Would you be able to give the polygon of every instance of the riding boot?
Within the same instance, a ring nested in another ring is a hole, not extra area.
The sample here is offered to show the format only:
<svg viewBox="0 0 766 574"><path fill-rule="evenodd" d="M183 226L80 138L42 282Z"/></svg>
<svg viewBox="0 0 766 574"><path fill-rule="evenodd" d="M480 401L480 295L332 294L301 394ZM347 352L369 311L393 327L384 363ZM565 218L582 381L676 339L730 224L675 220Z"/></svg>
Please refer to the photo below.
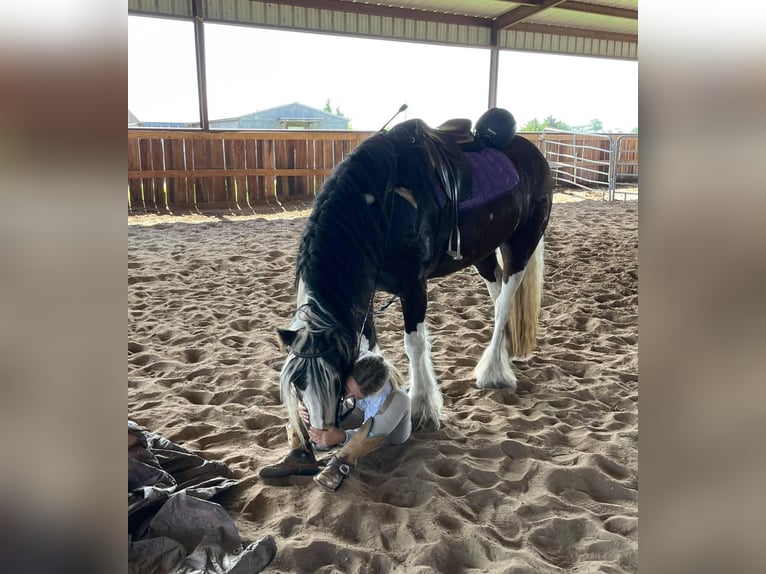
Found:
<svg viewBox="0 0 766 574"><path fill-rule="evenodd" d="M379 447L387 437L387 435L375 436L368 436L372 423L372 419L368 419L353 437L346 443L338 454L332 457L323 470L313 480L332 493L337 490L345 477L347 477L360 458Z"/></svg>
<svg viewBox="0 0 766 574"><path fill-rule="evenodd" d="M306 476L315 475L319 470L319 466L317 462L308 440L304 444L301 440L300 436L291 425L287 425L288 442L291 449L278 463L261 468L258 475L263 478L278 478L293 475L301 475ZM300 429L301 433L305 429Z"/></svg>

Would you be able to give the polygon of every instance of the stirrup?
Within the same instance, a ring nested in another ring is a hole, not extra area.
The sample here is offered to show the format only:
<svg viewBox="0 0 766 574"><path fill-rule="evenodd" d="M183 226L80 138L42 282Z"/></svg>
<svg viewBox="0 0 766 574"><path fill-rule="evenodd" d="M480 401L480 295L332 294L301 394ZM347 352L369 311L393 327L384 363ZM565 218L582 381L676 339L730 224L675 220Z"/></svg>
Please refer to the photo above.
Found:
<svg viewBox="0 0 766 574"><path fill-rule="evenodd" d="M448 248L447 253L452 259L457 261L462 260L461 247L461 239L459 227L455 226L451 231L448 241ZM456 235L456 250L452 250L453 240L453 233L457 234Z"/></svg>

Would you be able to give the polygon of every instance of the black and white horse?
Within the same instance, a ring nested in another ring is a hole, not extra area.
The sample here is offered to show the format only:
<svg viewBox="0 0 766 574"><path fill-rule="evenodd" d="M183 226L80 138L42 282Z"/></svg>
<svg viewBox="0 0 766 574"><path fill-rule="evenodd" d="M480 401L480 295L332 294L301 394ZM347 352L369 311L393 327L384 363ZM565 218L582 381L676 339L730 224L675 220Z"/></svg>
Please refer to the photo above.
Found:
<svg viewBox="0 0 766 574"><path fill-rule="evenodd" d="M442 397L432 365L426 324L427 280L473 265L484 280L495 305L494 333L474 371L478 388L517 388L510 359L524 357L534 349L540 308L543 266L543 237L551 210L552 182L548 163L533 143L516 134L511 114L504 112L512 122L499 142L491 136L501 130L485 129L482 139L468 129L469 138L429 128L421 120L409 120L365 140L336 169L317 196L300 244L296 269L297 310L288 329L278 331L289 352L281 372L281 394L294 428L301 428L297 407L299 399L308 406L313 427L336 424L345 380L361 349L378 350L371 305L377 289L400 297L404 321L404 343L409 362L409 389L414 427L439 426Z"/></svg>

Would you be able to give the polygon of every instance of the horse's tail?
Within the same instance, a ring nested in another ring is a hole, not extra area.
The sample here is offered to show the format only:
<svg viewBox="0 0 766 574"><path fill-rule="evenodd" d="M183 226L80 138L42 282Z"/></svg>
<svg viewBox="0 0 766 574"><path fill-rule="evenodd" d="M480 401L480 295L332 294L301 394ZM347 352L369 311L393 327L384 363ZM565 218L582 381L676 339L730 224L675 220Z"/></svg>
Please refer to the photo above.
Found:
<svg viewBox="0 0 766 574"><path fill-rule="evenodd" d="M543 261L544 249L544 242L541 238L526 267L521 281L515 293L510 317L506 327L506 339L510 356L514 358L522 359L528 357L535 348L538 329L541 305L544 267Z"/></svg>

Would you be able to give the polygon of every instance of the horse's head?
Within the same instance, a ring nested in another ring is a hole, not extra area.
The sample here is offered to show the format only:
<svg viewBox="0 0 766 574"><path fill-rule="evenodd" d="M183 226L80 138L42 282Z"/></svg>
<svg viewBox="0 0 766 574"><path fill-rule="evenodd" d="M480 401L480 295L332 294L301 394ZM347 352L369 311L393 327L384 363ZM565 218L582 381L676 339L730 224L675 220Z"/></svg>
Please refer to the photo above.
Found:
<svg viewBox="0 0 766 574"><path fill-rule="evenodd" d="M321 428L325 425L335 425L339 404L344 394L344 383L353 366L356 346L353 336L346 332L312 303L300 306L289 328L277 330L281 341L290 350L282 368L280 376L280 388L282 401L285 405L291 422L295 428L299 427L298 405L302 402L309 410L311 427Z"/></svg>

